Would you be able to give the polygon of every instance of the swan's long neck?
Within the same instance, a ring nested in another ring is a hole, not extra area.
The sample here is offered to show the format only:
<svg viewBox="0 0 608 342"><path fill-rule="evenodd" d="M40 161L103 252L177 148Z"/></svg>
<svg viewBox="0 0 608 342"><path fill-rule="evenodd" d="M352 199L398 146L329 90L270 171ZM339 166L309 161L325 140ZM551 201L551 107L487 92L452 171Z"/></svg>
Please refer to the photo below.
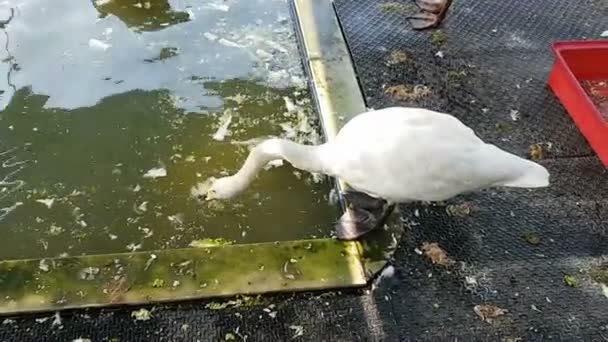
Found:
<svg viewBox="0 0 608 342"><path fill-rule="evenodd" d="M242 189L246 188L255 178L262 168L271 161L278 159L286 160L296 168L313 173L318 173L329 174L329 169L327 151L327 145L320 145L312 146L299 144L288 140L280 139L270 139L263 142L257 146L251 151L241 169L233 176L235 181L237 181Z"/></svg>

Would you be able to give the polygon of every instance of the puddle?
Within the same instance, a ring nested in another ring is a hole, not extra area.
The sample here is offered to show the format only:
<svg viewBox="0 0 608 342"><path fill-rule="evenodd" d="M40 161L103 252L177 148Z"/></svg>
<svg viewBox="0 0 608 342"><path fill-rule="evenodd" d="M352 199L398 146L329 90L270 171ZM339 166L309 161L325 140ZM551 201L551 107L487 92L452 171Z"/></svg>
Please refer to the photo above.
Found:
<svg viewBox="0 0 608 342"><path fill-rule="evenodd" d="M122 0L69 1L17 0L0 3L0 21L9 17L12 6L15 16L0 33L0 229L0 259L29 258L185 247L195 240L222 238L239 243L297 239L327 236L337 213L328 201L329 185L322 179L293 169L287 164L264 171L248 191L235 200L202 205L191 198L190 188L198 182L225 171L234 173L249 152L246 144L233 144L269 135L279 135L306 142L318 142L320 138L294 36L287 0L195 1L144 1Z"/></svg>
<svg viewBox="0 0 608 342"><path fill-rule="evenodd" d="M608 120L608 80L586 80L580 82L583 88L605 120Z"/></svg>

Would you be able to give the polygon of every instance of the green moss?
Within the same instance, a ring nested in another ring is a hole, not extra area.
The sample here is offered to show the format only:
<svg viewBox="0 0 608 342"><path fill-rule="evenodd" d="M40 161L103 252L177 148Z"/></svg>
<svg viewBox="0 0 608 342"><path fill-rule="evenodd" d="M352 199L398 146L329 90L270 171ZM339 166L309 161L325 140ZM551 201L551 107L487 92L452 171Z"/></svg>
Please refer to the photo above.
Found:
<svg viewBox="0 0 608 342"><path fill-rule="evenodd" d="M232 240L228 240L223 238L205 238L207 239L196 240L192 241L189 245L191 247L200 248L204 248L221 246L230 245L234 243L236 241Z"/></svg>
<svg viewBox="0 0 608 342"><path fill-rule="evenodd" d="M437 30L432 33L430 38L431 42L432 43L437 46L440 46L447 42L447 35L441 30Z"/></svg>
<svg viewBox="0 0 608 342"><path fill-rule="evenodd" d="M599 265L591 267L589 273L591 277L594 281L608 285L608 263L604 263Z"/></svg>
<svg viewBox="0 0 608 342"><path fill-rule="evenodd" d="M512 131L513 130L513 126L509 123L505 122L499 122L495 124L496 130L500 133L507 133Z"/></svg>
<svg viewBox="0 0 608 342"><path fill-rule="evenodd" d="M563 280L565 284L566 285L570 287L578 287L579 282L578 282L577 278L572 275L568 274L565 274Z"/></svg>
<svg viewBox="0 0 608 342"><path fill-rule="evenodd" d="M527 242L532 245L536 245L540 244L541 239L538 233L533 231L527 231L523 233L522 238Z"/></svg>
<svg viewBox="0 0 608 342"><path fill-rule="evenodd" d="M157 278L153 281L152 286L154 288L160 288L164 287L165 282L163 281L165 280Z"/></svg>
<svg viewBox="0 0 608 342"><path fill-rule="evenodd" d="M0 304L0 313L11 313L35 310L51 310L126 303L134 304L189 298L203 298L272 291L292 291L365 285L366 280L362 264L354 242L345 242L331 239L286 242L199 248L188 248L149 252L125 253L35 260L0 261L0 297L12 299L10 303ZM259 297L241 296L227 302L216 302L208 304L210 309L256 305L261 301ZM83 279L76 276L82 270L88 268L100 269L94 278ZM168 287L168 283L180 285Z"/></svg>
<svg viewBox="0 0 608 342"><path fill-rule="evenodd" d="M225 309L229 307L235 308L244 307L248 307L256 305L261 302L261 296L259 295L255 297L243 295L241 295L232 300L230 300L223 302L211 302L205 305L205 308L212 310L221 310Z"/></svg>
<svg viewBox="0 0 608 342"><path fill-rule="evenodd" d="M378 5L380 9L384 12L389 13L406 14L410 11L409 7L399 2L389 2L385 3L382 3Z"/></svg>

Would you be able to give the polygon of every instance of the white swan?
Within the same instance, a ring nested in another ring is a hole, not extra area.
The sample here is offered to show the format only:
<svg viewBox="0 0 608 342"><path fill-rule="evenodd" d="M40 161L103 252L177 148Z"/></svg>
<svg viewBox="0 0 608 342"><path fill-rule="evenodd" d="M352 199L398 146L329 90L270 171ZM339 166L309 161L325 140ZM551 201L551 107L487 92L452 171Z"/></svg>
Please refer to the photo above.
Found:
<svg viewBox="0 0 608 342"><path fill-rule="evenodd" d="M245 190L264 166L272 160L283 159L299 169L340 178L352 189L344 195L351 208L341 218L337 226L338 239L354 239L378 226L394 208L394 204L415 201L442 201L463 193L499 186L533 188L549 186L549 173L543 166L500 149L494 145L485 143L468 127L451 115L418 108L391 107L362 113L345 124L333 141L316 146L302 145L287 140L275 138L263 141L252 150L241 169L234 175L217 179L209 178L202 199L225 199L233 197Z"/></svg>

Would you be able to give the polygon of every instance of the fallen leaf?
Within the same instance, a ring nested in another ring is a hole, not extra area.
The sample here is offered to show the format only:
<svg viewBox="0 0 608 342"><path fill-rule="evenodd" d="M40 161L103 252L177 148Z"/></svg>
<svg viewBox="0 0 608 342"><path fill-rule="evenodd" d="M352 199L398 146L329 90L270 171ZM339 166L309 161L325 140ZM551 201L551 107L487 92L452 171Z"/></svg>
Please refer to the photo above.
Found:
<svg viewBox="0 0 608 342"><path fill-rule="evenodd" d="M131 315L133 317L137 320L140 321L146 321L151 319L152 317L152 315L149 310L142 308L142 309L135 311L132 312Z"/></svg>
<svg viewBox="0 0 608 342"><path fill-rule="evenodd" d="M462 203L460 204L456 204L448 205L446 208L446 212L447 212L449 216L456 217L463 217L468 216L471 212L471 206L467 203Z"/></svg>
<svg viewBox="0 0 608 342"><path fill-rule="evenodd" d="M436 264L444 266L449 266L455 262L447 255L446 251L441 248L436 242L431 243L425 242L421 248L425 256L429 258L433 264Z"/></svg>
<svg viewBox="0 0 608 342"><path fill-rule="evenodd" d="M508 312L508 310L500 308L494 305L486 304L482 304L474 306L474 311L482 320L488 322L486 323L491 323L494 319L504 315Z"/></svg>
<svg viewBox="0 0 608 342"><path fill-rule="evenodd" d="M422 85L417 85L413 87L402 85L389 86L391 87L386 88L385 93L389 95L394 99L398 101L407 101L416 100L427 96L431 94L431 91L429 87Z"/></svg>
<svg viewBox="0 0 608 342"><path fill-rule="evenodd" d="M390 55L387 61L388 66L389 65L394 65L408 62L409 58L407 54L403 51L399 50L394 50Z"/></svg>

